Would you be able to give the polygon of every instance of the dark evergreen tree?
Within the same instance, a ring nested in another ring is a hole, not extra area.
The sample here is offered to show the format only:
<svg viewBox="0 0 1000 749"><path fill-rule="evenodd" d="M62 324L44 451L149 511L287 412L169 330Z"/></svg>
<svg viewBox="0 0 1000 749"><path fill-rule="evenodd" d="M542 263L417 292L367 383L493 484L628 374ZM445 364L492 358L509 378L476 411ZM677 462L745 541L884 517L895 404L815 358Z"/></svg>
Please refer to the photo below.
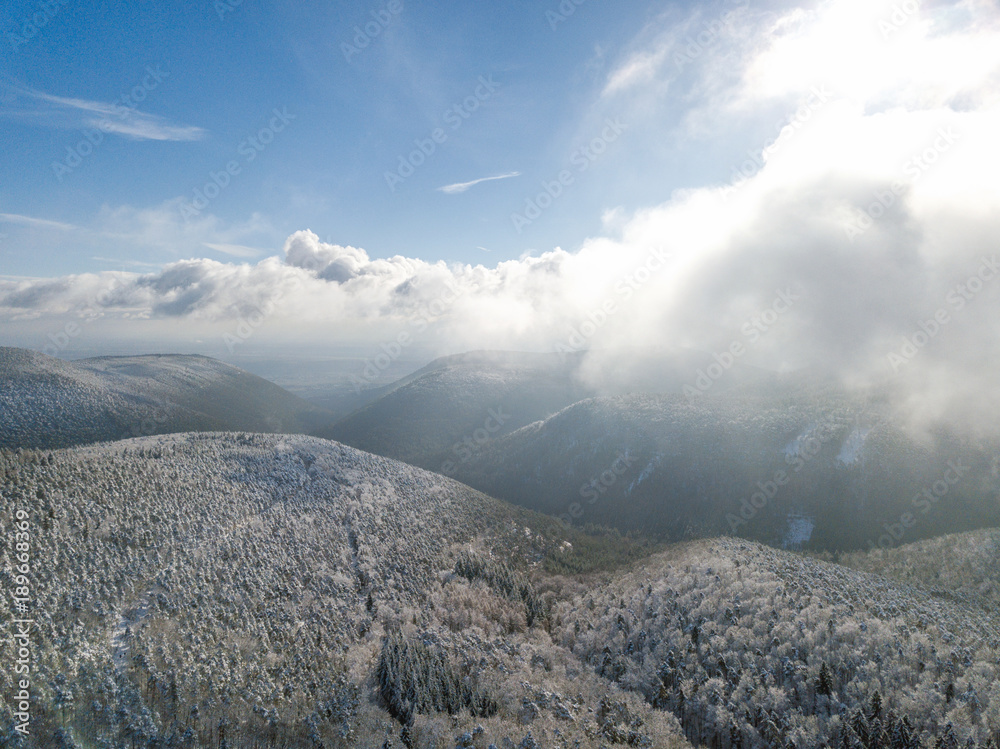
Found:
<svg viewBox="0 0 1000 749"><path fill-rule="evenodd" d="M935 749L959 749L959 741L954 731L953 725L949 722L947 723L941 736L940 736L935 744Z"/></svg>
<svg viewBox="0 0 1000 749"><path fill-rule="evenodd" d="M870 722L880 721L882 717L883 701L881 694L876 691L872 696L870 700L868 717Z"/></svg>

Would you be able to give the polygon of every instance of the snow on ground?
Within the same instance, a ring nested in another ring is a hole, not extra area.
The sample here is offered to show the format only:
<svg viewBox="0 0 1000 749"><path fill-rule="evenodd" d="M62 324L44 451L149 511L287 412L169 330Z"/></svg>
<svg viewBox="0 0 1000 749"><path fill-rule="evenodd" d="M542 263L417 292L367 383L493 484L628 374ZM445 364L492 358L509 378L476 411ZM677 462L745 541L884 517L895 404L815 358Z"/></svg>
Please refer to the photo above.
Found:
<svg viewBox="0 0 1000 749"><path fill-rule="evenodd" d="M790 514L788 517L788 527L782 542L783 548L794 548L799 547L809 541L815 527L815 520L807 515L799 514Z"/></svg>
<svg viewBox="0 0 1000 749"><path fill-rule="evenodd" d="M635 488L652 475L655 470L659 467L664 457L663 454L658 453L648 462L639 475L630 483L625 492L625 496L629 496ZM626 449L626 457L628 452Z"/></svg>
<svg viewBox="0 0 1000 749"><path fill-rule="evenodd" d="M867 437L871 430L871 427L859 428L854 429L848 436L842 446L836 460L843 465L853 465L859 460Z"/></svg>
<svg viewBox="0 0 1000 749"><path fill-rule="evenodd" d="M785 456L793 458L800 456L806 443L810 440L818 436L820 426L818 422L812 422L797 436L785 446L784 451Z"/></svg>

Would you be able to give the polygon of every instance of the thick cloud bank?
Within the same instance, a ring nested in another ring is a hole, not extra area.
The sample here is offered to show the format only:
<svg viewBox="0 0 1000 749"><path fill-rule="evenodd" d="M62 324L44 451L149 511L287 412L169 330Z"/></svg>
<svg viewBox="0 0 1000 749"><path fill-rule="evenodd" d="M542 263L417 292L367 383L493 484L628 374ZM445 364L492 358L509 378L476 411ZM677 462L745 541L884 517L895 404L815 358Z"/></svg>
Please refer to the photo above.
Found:
<svg viewBox="0 0 1000 749"><path fill-rule="evenodd" d="M412 326L447 348L594 349L594 361L624 362L634 351L655 347L693 348L780 369L809 365L857 382L892 377L912 387L912 405L936 416L997 413L992 390L1000 343L1000 34L997 9L988 2L871 3L849 0L757 18L757 39L740 41L739 77L729 88L708 87L691 119L737 122L749 112L778 105L786 107L785 127L734 165L732 182L680 191L667 203L632 213L615 234L590 240L576 252L557 250L488 267L434 263L402 256L374 260L362 249L326 244L308 230L289 236L282 255L249 265L198 259L175 263L155 273L84 275L54 279L0 281L0 315L10 322L65 316L187 321L224 331L233 321L254 313L271 321L261 335L287 341L299 332L346 340L361 330L379 337ZM638 107L667 67L684 61L676 33L656 36L608 77L617 83L602 94L603 106ZM643 61L644 76L623 75Z"/></svg>

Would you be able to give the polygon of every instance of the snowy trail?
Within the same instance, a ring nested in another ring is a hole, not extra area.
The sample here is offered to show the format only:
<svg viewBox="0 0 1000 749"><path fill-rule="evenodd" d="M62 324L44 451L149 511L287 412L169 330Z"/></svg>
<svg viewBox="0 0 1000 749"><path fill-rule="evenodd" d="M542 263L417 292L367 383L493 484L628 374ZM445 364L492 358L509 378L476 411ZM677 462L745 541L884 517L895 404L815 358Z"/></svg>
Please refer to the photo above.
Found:
<svg viewBox="0 0 1000 749"><path fill-rule="evenodd" d="M123 614L112 631L111 643L113 652L112 656L116 672L123 673L126 667L131 631L148 616L151 603L150 598L152 592L148 591L142 594L134 606Z"/></svg>

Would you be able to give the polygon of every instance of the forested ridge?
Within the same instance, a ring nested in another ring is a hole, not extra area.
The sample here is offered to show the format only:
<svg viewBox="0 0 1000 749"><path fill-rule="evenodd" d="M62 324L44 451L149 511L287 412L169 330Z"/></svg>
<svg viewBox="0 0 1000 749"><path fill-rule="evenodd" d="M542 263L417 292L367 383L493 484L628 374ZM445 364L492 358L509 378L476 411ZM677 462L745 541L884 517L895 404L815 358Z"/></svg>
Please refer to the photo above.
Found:
<svg viewBox="0 0 1000 749"><path fill-rule="evenodd" d="M314 433L331 415L268 381L233 366L205 356L160 355L105 357L67 361L24 349L0 347L0 448L56 448L134 437L192 431L234 431Z"/></svg>
<svg viewBox="0 0 1000 749"><path fill-rule="evenodd" d="M597 747L601 728L582 720L603 701L627 706L642 724L645 746L684 744L671 718L584 669L546 633L553 593L539 594L533 584L549 555L572 557L575 533L554 520L505 505L439 476L320 439L237 433L153 437L50 452L0 451L4 508L25 508L31 519L34 670L31 746L168 746L191 747L439 746L467 733L476 747L528 740ZM0 605L10 611L13 580L9 549L4 549ZM614 557L623 539L589 540L597 564ZM10 704L3 704L4 745L18 746ZM527 722L520 718L525 699L552 703ZM3 671L2 692L13 695L12 671ZM569 705L573 718L558 717L556 705ZM399 657L391 658L394 643L405 643Z"/></svg>
<svg viewBox="0 0 1000 749"><path fill-rule="evenodd" d="M1000 741L1000 624L994 607L943 599L921 585L895 583L885 578L732 538L680 544L598 590L587 591L555 608L557 639L611 681L644 695L650 703L677 716L692 744L722 747L995 747Z"/></svg>
<svg viewBox="0 0 1000 749"><path fill-rule="evenodd" d="M920 544L843 558L851 567L732 538L682 543L657 551L616 533L586 534L410 466L316 438L234 433L158 436L56 451L0 451L4 507L25 509L31 518L34 736L20 742L8 703L0 714L4 745L78 747L526 747L699 746L722 747L988 747L1000 740L1000 641L988 531L948 537L943 548ZM0 605L11 611L12 563L5 549ZM952 555L934 580L919 579L939 552ZM0 689L11 695L13 674L4 670Z"/></svg>

